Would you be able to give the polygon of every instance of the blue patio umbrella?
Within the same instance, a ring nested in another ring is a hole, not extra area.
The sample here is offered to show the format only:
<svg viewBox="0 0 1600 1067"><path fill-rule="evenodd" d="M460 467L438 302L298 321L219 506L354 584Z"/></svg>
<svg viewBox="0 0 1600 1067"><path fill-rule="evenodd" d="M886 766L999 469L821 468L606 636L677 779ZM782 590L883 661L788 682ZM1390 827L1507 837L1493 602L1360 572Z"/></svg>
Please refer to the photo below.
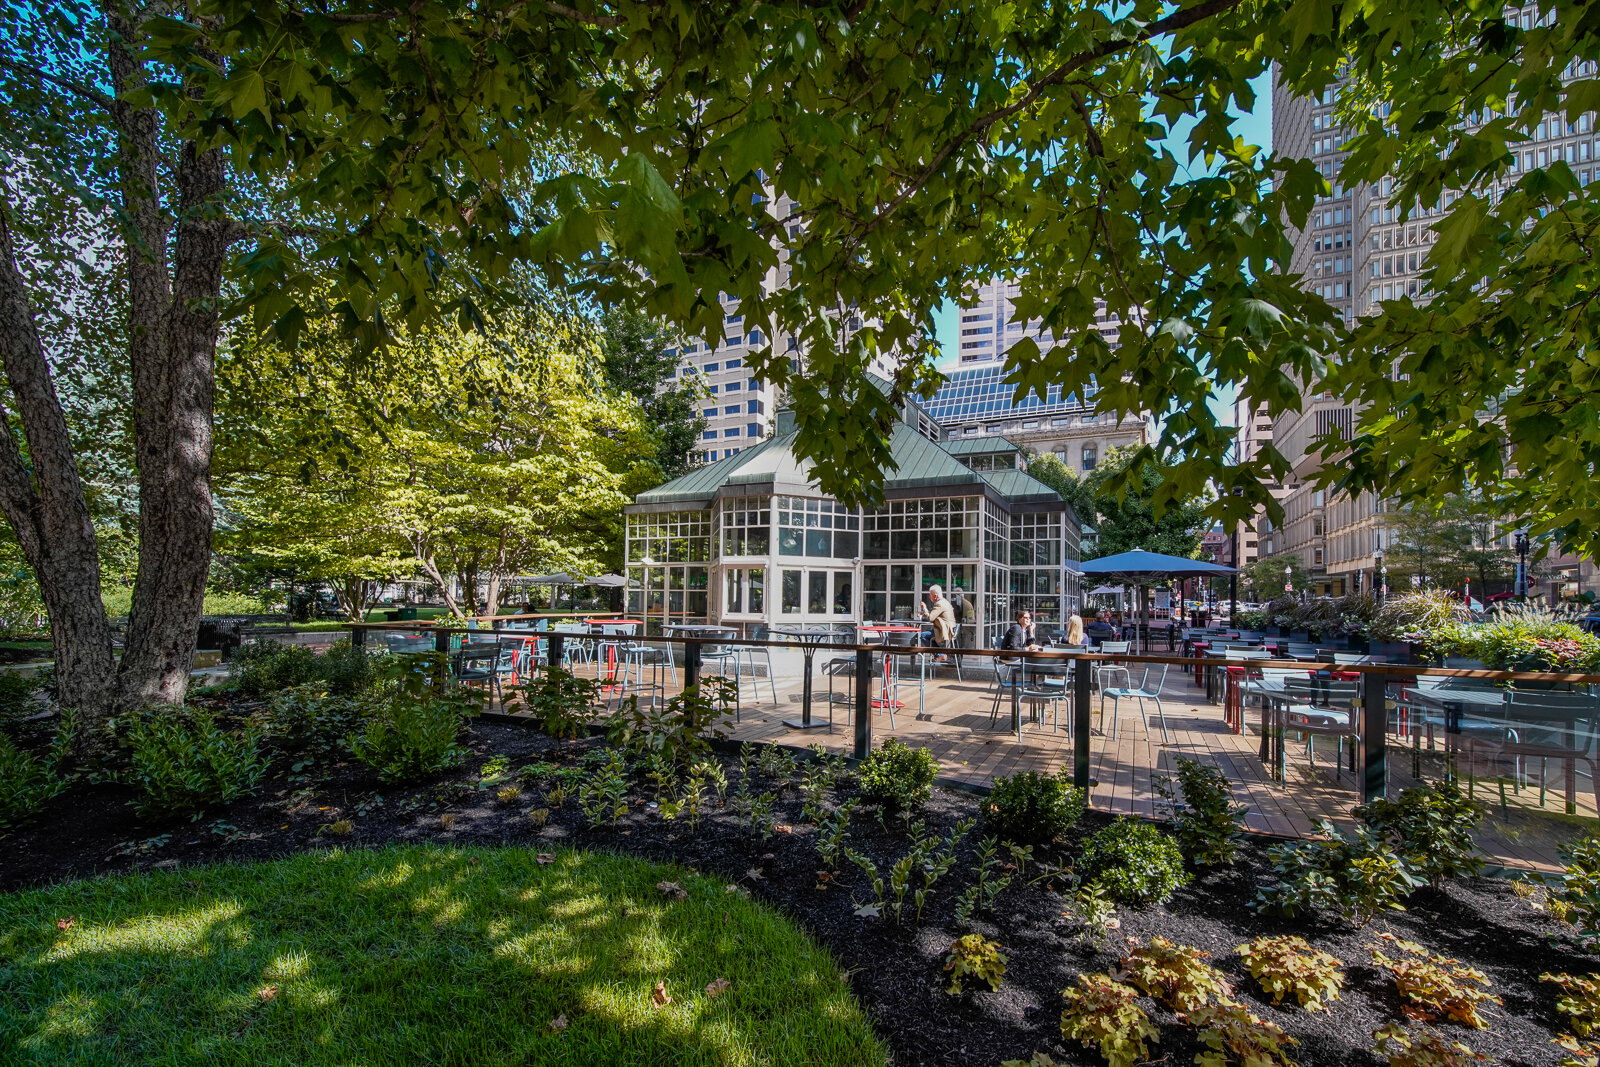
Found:
<svg viewBox="0 0 1600 1067"><path fill-rule="evenodd" d="M1235 574L1237 569L1218 564L1136 549L1130 551L1086 561L1081 564L1083 574L1138 587L1140 591L1140 615L1144 614L1145 587L1152 581L1165 578L1184 578Z"/></svg>

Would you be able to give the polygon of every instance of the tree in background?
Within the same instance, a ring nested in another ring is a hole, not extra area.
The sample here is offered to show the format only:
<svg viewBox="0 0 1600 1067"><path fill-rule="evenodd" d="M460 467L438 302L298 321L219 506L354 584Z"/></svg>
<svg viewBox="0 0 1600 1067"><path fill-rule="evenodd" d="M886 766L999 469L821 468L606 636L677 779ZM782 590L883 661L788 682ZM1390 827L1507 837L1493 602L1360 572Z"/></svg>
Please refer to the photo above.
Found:
<svg viewBox="0 0 1600 1067"><path fill-rule="evenodd" d="M1448 497L1435 506L1417 502L1395 510L1387 521L1393 535L1385 560L1393 585L1395 575L1414 575L1424 587L1457 588L1469 580L1482 596L1491 592L1491 582L1508 585L1513 580L1516 557L1512 549L1498 543L1504 523L1491 505L1472 493Z"/></svg>
<svg viewBox="0 0 1600 1067"><path fill-rule="evenodd" d="M690 452L697 447L706 424L701 405L705 393L692 380L677 377L678 357L666 355L667 339L660 324L629 308L610 308L601 316L602 348L606 380L614 393L633 396L641 407L644 424L656 441L656 465L660 475L628 488L635 495L684 474L691 467Z"/></svg>
<svg viewBox="0 0 1600 1067"><path fill-rule="evenodd" d="M231 350L219 369L220 496L241 521L223 543L300 567L342 589L341 604L353 619L363 612L374 579L421 572L443 590L447 606L456 617L497 613L508 577L540 570L598 574L617 528L627 483L653 467L655 445L633 397L610 391L592 326L568 312L531 309L500 319L488 335L429 330L362 360L335 337L317 337L291 353L265 344Z"/></svg>
<svg viewBox="0 0 1600 1067"><path fill-rule="evenodd" d="M1082 525L1088 527L1096 526L1097 515L1092 494L1084 480L1077 477L1061 458L1052 452L1028 457L1026 472L1056 491L1073 509Z"/></svg>
<svg viewBox="0 0 1600 1067"><path fill-rule="evenodd" d="M1309 573L1299 556L1293 554L1260 558L1242 567L1239 576L1239 588L1242 599L1262 603L1287 595L1286 586L1291 586L1297 594L1308 589Z"/></svg>
<svg viewBox="0 0 1600 1067"><path fill-rule="evenodd" d="M1138 548L1183 558L1196 558L1205 525L1205 496L1173 500L1175 482L1170 478L1171 468L1159 462L1149 447L1112 448L1083 482L1083 491L1095 506L1097 537L1093 553L1085 553L1087 559L1113 555Z"/></svg>

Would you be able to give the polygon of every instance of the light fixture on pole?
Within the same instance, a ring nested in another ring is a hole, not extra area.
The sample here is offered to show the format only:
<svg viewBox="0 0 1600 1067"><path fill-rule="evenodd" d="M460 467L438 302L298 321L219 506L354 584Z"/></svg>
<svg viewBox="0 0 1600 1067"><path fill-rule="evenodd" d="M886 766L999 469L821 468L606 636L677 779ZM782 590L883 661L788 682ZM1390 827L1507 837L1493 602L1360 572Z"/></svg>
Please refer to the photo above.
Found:
<svg viewBox="0 0 1600 1067"><path fill-rule="evenodd" d="M1524 528L1516 531L1514 543L1519 559L1514 592L1517 598L1524 599L1528 596L1528 584L1527 557L1529 546L1528 531Z"/></svg>
<svg viewBox="0 0 1600 1067"><path fill-rule="evenodd" d="M1375 575L1379 602L1382 603L1386 599L1387 591L1386 571L1383 554L1380 550L1374 554L1375 566Z"/></svg>

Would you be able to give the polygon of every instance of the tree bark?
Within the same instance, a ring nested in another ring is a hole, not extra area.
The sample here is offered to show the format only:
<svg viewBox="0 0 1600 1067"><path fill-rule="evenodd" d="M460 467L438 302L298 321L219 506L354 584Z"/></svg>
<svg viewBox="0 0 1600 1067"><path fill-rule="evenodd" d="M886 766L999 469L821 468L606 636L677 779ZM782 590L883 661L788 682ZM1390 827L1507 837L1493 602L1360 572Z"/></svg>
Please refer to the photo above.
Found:
<svg viewBox="0 0 1600 1067"><path fill-rule="evenodd" d="M114 664L110 627L103 608L96 534L83 492L67 424L16 258L6 207L0 203L0 357L16 403L28 452L25 458L12 432L9 412L0 404L0 507L15 532L28 564L33 568L50 615L59 702L79 711L82 726L92 727L110 710L108 683ZM78 731L80 750L95 743L93 729Z"/></svg>
<svg viewBox="0 0 1600 1067"><path fill-rule="evenodd" d="M215 368L222 272L233 230L222 212L227 166L220 150L199 150L191 141L179 145L176 170L178 215L175 225L160 203L160 118L153 110L119 105L116 112L123 212L129 227L130 364L140 497L140 551L129 625L114 700L120 710L184 699L210 562L214 518L210 483ZM115 14L108 58L118 97L145 84L145 72L123 42L137 39L137 27ZM172 260L169 283L169 238Z"/></svg>

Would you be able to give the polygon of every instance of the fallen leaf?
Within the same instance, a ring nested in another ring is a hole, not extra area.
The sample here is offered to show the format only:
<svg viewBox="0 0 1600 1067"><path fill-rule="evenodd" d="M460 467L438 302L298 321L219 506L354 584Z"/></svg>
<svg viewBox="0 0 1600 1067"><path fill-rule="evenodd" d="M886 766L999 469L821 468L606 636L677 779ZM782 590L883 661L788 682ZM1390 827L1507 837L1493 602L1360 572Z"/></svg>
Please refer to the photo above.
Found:
<svg viewBox="0 0 1600 1067"><path fill-rule="evenodd" d="M655 983L652 995L652 1001L654 1006L659 1008L672 1003L672 999L666 992L665 981Z"/></svg>
<svg viewBox="0 0 1600 1067"><path fill-rule="evenodd" d="M749 868L745 876L753 880L764 880L764 872L759 868Z"/></svg>
<svg viewBox="0 0 1600 1067"><path fill-rule="evenodd" d="M776 832L788 834L793 834L794 830L792 825L781 825L775 825L774 829Z"/></svg>
<svg viewBox="0 0 1600 1067"><path fill-rule="evenodd" d="M75 916L69 916L69 917L57 920L56 924L59 930L66 930L75 925Z"/></svg>
<svg viewBox="0 0 1600 1067"><path fill-rule="evenodd" d="M277 998L279 990L279 985L265 985L257 991L256 995L259 1000L265 1002L269 1002Z"/></svg>
<svg viewBox="0 0 1600 1067"><path fill-rule="evenodd" d="M547 865L553 862L555 858L553 853L540 853L536 855L536 861L541 865Z"/></svg>
<svg viewBox="0 0 1600 1067"><path fill-rule="evenodd" d="M862 917L881 917L881 906L874 904L867 905L858 905L855 909L855 915Z"/></svg>
<svg viewBox="0 0 1600 1067"><path fill-rule="evenodd" d="M762 861L769 861L775 858L775 854L771 853L766 853L761 856Z"/></svg>
<svg viewBox="0 0 1600 1067"><path fill-rule="evenodd" d="M553 1019L549 1024L552 1032L559 1033L564 1031L568 1026L568 1020L563 1012Z"/></svg>
<svg viewBox="0 0 1600 1067"><path fill-rule="evenodd" d="M720 995L728 989L732 983L724 977L716 979L705 987L705 991L708 996L714 998Z"/></svg>
<svg viewBox="0 0 1600 1067"><path fill-rule="evenodd" d="M686 900L688 895L678 882L665 881L656 883L656 888L662 892L667 898L677 900Z"/></svg>

